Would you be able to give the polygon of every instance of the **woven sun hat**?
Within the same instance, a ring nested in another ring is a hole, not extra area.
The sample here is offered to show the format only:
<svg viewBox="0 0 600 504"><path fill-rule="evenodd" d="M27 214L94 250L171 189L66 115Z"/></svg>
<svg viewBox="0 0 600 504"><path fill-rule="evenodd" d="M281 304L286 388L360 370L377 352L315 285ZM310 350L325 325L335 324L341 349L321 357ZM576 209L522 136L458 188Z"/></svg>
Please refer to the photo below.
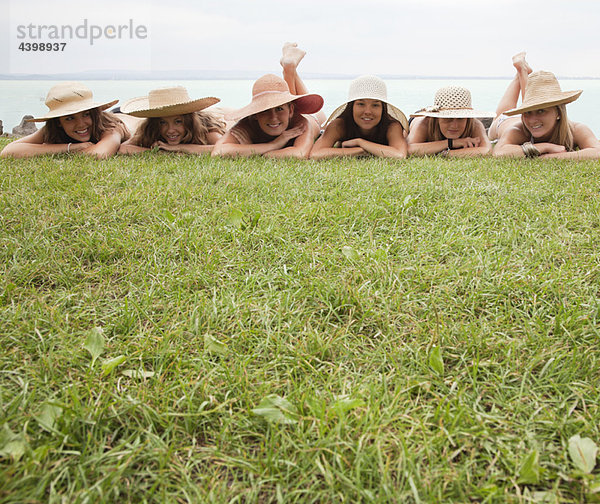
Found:
<svg viewBox="0 0 600 504"><path fill-rule="evenodd" d="M289 103L293 102L295 107L294 111L301 114L312 114L317 112L322 108L324 101L320 95L312 94L294 95L290 93L287 83L283 79L272 74L266 74L258 79L254 84L252 90L252 99L250 104L240 109L231 112L224 117L228 120L238 121L246 117Z"/></svg>
<svg viewBox="0 0 600 504"><path fill-rule="evenodd" d="M494 113L485 112L473 109L472 104L471 94L469 90L463 87L457 86L446 86L437 91L434 98L434 105L415 112L411 117L419 117L421 116L439 118L468 118L495 117Z"/></svg>
<svg viewBox="0 0 600 504"><path fill-rule="evenodd" d="M94 101L92 92L88 87L81 83L77 82L62 82L52 87L49 91L46 98L45 103L49 110L47 114L41 117L28 119L29 122L38 122L47 121L54 118L70 115L96 108L104 110L116 104L119 100L115 100L101 103Z"/></svg>
<svg viewBox="0 0 600 504"><path fill-rule="evenodd" d="M562 91L558 82L553 73L545 71L538 71L530 74L528 78L527 85L521 106L504 113L509 116L520 114L526 112L568 103L575 101L581 94L583 90L566 91Z"/></svg>
<svg viewBox="0 0 600 504"><path fill-rule="evenodd" d="M372 75L363 75L353 80L349 87L347 102L336 108L326 121L325 126L326 126L341 115L344 111L349 103L361 99L370 99L382 101L387 105L387 111L390 116L401 124L404 130L408 130L408 121L404 113L399 109L390 103L387 98L387 87L384 81L379 77Z"/></svg>
<svg viewBox="0 0 600 504"><path fill-rule="evenodd" d="M187 114L202 110L219 102L220 99L213 97L206 97L193 100L189 97L187 90L181 86L175 86L156 89L149 92L148 96L139 97L131 99L121 106L121 112L137 117L149 118L164 117Z"/></svg>

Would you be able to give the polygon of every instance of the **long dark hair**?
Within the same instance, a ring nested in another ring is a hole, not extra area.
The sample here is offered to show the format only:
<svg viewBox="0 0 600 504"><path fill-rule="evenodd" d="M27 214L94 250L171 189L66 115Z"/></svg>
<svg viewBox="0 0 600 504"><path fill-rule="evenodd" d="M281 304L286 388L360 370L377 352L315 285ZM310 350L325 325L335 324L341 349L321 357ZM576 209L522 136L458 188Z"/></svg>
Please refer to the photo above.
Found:
<svg viewBox="0 0 600 504"><path fill-rule="evenodd" d="M218 131L221 135L225 133L225 123L208 112L197 111L186 114L181 114L184 123L185 133L180 143L185 144L208 145L208 134L212 131ZM148 118L140 124L131 142L132 144L147 148L151 148L154 143L161 140L160 125L161 117Z"/></svg>
<svg viewBox="0 0 600 504"><path fill-rule="evenodd" d="M358 125L354 122L353 113L354 101L350 101L346 106L344 110L339 116L342 120L344 124L344 135L342 139L340 139L341 142L356 138L363 138L378 144L384 145L388 145L387 132L391 123L395 121L389 114L387 110L387 104L382 101L382 113L380 122L374 127L370 135L366 136L360 132Z"/></svg>
<svg viewBox="0 0 600 504"><path fill-rule="evenodd" d="M97 108L93 108L88 111L90 115L92 122L90 130L90 142L97 143L105 132L116 128L120 133L123 140L127 140L130 136L129 130L119 118L108 112L104 112ZM78 143L79 141L72 138L66 134L60 123L59 118L53 118L48 120L42 129L43 133L43 143L53 144Z"/></svg>
<svg viewBox="0 0 600 504"><path fill-rule="evenodd" d="M261 128L256 117L261 112L251 115L239 121L238 123L246 126L251 138L253 144L267 143L273 140L274 137L264 132ZM285 129L290 129L296 124L295 120L295 110L293 102L289 102L281 106L286 105L290 108L290 113L288 127ZM296 139L291 139L289 143L294 141Z"/></svg>

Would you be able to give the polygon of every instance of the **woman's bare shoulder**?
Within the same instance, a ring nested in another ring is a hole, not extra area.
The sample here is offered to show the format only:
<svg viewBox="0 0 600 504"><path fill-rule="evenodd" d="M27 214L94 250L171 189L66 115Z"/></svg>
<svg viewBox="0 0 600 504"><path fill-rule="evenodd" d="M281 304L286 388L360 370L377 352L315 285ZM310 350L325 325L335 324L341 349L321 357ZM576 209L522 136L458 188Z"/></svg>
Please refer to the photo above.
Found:
<svg viewBox="0 0 600 504"><path fill-rule="evenodd" d="M14 143L21 143L40 144L44 143L44 128L42 127L33 133L15 140Z"/></svg>
<svg viewBox="0 0 600 504"><path fill-rule="evenodd" d="M574 142L577 146L581 148L589 147L600 148L600 142L590 127L582 123L571 122Z"/></svg>
<svg viewBox="0 0 600 504"><path fill-rule="evenodd" d="M585 124L577 122L571 121L570 121L573 131L576 135L577 132L582 132L588 133L586 132L591 132L591 128Z"/></svg>
<svg viewBox="0 0 600 504"><path fill-rule="evenodd" d="M524 142L528 141L531 137L530 133L526 130L521 121L511 124L504 130L501 136L513 141L518 140L516 141Z"/></svg>
<svg viewBox="0 0 600 504"><path fill-rule="evenodd" d="M412 119L410 123L407 138L411 143L418 143L426 141L427 137L428 125L428 117L421 116L417 116Z"/></svg>
<svg viewBox="0 0 600 504"><path fill-rule="evenodd" d="M345 132L345 127L343 119L342 119L338 117L332 121L326 126L325 131L328 131L333 133L337 133L341 135Z"/></svg>

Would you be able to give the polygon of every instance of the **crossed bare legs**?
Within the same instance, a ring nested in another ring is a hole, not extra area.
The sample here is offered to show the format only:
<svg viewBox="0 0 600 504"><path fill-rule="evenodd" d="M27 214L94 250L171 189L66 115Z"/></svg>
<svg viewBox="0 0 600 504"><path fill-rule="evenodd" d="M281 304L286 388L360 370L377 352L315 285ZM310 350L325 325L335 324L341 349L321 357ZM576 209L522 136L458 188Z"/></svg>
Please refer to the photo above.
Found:
<svg viewBox="0 0 600 504"><path fill-rule="evenodd" d="M282 56L280 60L280 63L283 69L283 78L287 83L291 93L295 95L307 94L309 91L297 72L297 67L305 55L306 52L298 47L296 43L287 42L283 45L282 52ZM313 115L321 126L326 121L326 117L323 111L320 111Z"/></svg>
<svg viewBox="0 0 600 504"><path fill-rule="evenodd" d="M526 52L521 52L513 56L512 61L516 71L516 75L508 86L497 107L496 112L496 116L489 130L491 140L499 138L500 134L499 128L504 128L506 123L514 122L509 119L498 122L498 116L509 110L516 108L518 104L519 95L523 99L527 85L528 77L532 70L525 58ZM521 120L518 118L510 118L513 119Z"/></svg>

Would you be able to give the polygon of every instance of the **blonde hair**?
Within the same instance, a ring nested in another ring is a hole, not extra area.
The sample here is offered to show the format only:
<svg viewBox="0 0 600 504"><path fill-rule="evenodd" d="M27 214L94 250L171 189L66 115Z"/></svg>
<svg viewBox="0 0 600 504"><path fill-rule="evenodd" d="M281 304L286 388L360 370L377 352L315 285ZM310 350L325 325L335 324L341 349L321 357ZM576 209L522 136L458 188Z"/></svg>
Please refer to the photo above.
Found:
<svg viewBox="0 0 600 504"><path fill-rule="evenodd" d="M556 110L559 118L553 130L551 137L547 142L564 146L567 151L573 151L575 149L573 131L574 127L572 122L568 120L566 108L566 104L561 104L554 107ZM524 129L531 134L523 121L523 114L521 117Z"/></svg>
<svg viewBox="0 0 600 504"><path fill-rule="evenodd" d="M439 118L429 117L428 120L427 141L429 142L442 140L446 140L446 137L442 133L439 124ZM464 138L471 137L475 136L475 123L473 118L468 118L463 132L459 138Z"/></svg>
<svg viewBox="0 0 600 504"><path fill-rule="evenodd" d="M221 134L225 134L225 123L208 112L198 111L187 114L180 114L184 121L185 133L181 141L182 144L190 144L205 145L209 144L208 133L215 131ZM141 123L131 141L131 144L149 148L156 142L162 139L160 131L160 124L161 118L148 118Z"/></svg>

